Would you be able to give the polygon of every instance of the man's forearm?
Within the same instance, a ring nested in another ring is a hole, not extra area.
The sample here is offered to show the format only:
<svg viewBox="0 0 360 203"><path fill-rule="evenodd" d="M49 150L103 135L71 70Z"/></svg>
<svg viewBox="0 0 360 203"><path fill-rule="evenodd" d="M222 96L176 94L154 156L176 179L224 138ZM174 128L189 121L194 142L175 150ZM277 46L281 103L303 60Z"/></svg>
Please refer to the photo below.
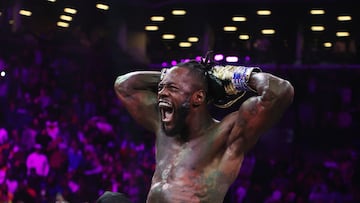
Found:
<svg viewBox="0 0 360 203"><path fill-rule="evenodd" d="M144 90L152 91L152 92L156 93L157 86L160 80L160 72L156 71L137 71L135 72L127 73L127 74L119 76L117 78L114 85L115 91L119 94L126 95L131 94L135 91Z"/></svg>
<svg viewBox="0 0 360 203"><path fill-rule="evenodd" d="M290 104L292 102L293 98L294 91L293 87L290 83L290 82L281 78L275 76L271 74L262 72L260 73L253 73L250 78L248 84L252 89L254 89L264 102L265 101L272 101L277 99L283 101L285 105L286 104Z"/></svg>

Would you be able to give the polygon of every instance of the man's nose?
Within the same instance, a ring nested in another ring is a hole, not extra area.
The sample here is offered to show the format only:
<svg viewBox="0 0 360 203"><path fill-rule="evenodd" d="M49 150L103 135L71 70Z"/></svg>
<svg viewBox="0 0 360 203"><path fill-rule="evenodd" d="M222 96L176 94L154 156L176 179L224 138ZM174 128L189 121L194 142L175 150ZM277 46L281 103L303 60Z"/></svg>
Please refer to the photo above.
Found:
<svg viewBox="0 0 360 203"><path fill-rule="evenodd" d="M166 87L164 87L158 91L158 95L160 96L164 96L168 95L168 91Z"/></svg>

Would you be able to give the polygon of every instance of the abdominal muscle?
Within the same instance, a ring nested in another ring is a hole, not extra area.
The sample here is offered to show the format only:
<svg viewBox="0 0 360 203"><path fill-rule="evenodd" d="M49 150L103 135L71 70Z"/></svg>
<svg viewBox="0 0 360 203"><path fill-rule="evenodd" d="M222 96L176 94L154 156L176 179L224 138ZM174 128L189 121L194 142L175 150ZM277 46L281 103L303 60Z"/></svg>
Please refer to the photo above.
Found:
<svg viewBox="0 0 360 203"><path fill-rule="evenodd" d="M199 202L205 203L209 202L214 203L221 203L224 197L229 186L226 180L225 182L221 173L214 171L207 173L202 173L202 174L189 170L188 172L182 173L183 170L176 169L168 167L169 168L163 169L161 175L155 171L153 179L152 185L149 192L148 197L147 203L201 203ZM178 173L173 174L176 170Z"/></svg>

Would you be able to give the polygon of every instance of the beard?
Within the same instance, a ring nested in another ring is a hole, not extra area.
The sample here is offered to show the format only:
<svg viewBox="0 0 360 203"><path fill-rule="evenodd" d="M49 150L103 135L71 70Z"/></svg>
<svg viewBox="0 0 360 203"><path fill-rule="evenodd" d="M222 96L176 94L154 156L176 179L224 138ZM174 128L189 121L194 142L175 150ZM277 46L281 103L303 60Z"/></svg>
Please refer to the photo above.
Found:
<svg viewBox="0 0 360 203"><path fill-rule="evenodd" d="M190 104L189 97L186 101L181 104L179 108L175 109L175 111L176 115L174 116L173 127L169 128L165 128L164 124L162 124L162 127L166 135L166 136L173 137L177 136L177 135L186 133L187 127L186 128L186 123L185 121L189 113L190 108Z"/></svg>

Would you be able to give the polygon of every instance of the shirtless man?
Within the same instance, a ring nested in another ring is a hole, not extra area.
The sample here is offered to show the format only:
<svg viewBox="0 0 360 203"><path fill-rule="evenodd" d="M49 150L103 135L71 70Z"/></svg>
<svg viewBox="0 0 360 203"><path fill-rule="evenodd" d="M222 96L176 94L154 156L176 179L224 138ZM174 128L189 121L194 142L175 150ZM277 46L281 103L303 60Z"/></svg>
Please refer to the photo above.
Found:
<svg viewBox="0 0 360 203"><path fill-rule="evenodd" d="M183 63L161 72L155 71L136 71L120 76L116 79L114 87L117 95L134 120L156 135L156 167L147 199L147 203L193 203L197 202L210 203L221 203L231 185L237 177L246 153L257 141L260 135L271 127L279 120L286 109L292 103L294 91L292 86L288 81L267 73L244 67L224 67L218 66L209 72L203 62L191 61ZM213 118L208 109L211 102L216 104L217 98L212 95L218 94L210 83L214 79L220 81L227 95L235 91L239 93L246 91L255 91L257 96L250 97L241 104L238 110L227 115L220 121Z"/></svg>

